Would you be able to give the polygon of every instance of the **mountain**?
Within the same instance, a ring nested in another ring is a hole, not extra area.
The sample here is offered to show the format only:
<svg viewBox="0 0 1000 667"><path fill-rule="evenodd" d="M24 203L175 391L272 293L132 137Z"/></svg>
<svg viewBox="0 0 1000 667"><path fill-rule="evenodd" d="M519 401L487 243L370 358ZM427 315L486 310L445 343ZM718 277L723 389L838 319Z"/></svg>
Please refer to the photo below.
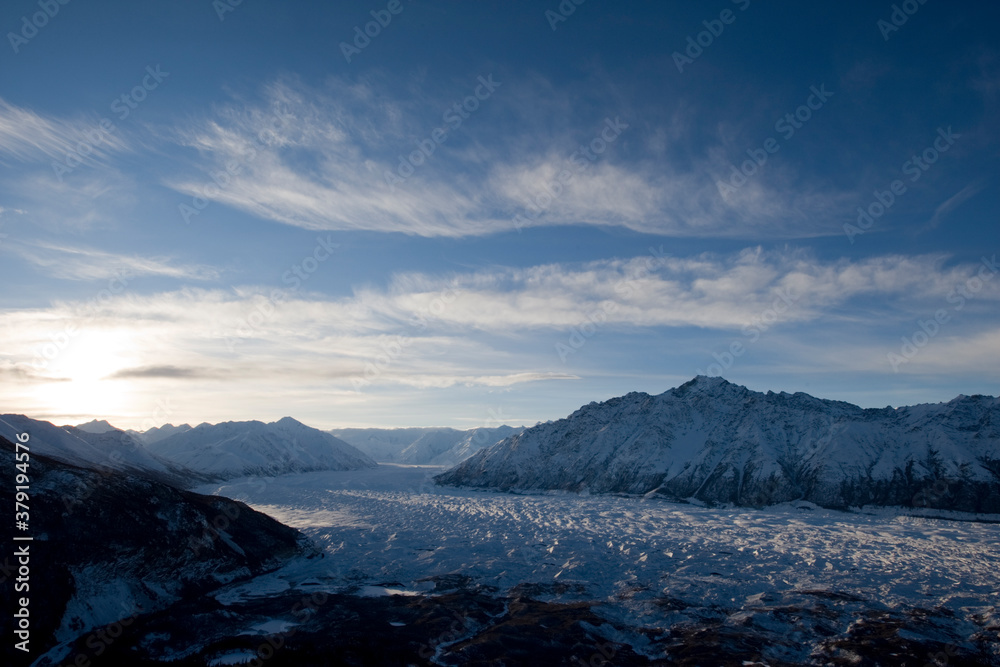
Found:
<svg viewBox="0 0 1000 667"><path fill-rule="evenodd" d="M77 425L75 428L89 433L100 434L117 429L105 420L95 420L82 424Z"/></svg>
<svg viewBox="0 0 1000 667"><path fill-rule="evenodd" d="M63 462L95 470L116 470L148 477L177 486L185 486L194 481L208 481L188 470L153 454L125 432L110 426L107 431L102 428L108 422L91 422L85 425L89 430L71 426L58 427L49 422L31 419L23 415L6 414L0 416L0 435L13 442L19 433L29 432L33 451Z"/></svg>
<svg viewBox="0 0 1000 667"><path fill-rule="evenodd" d="M870 505L929 507L974 512L1000 512L1000 399L984 396L960 396L947 403L867 410L848 403L819 399L803 393L758 393L718 378L700 377L657 396L635 393L582 407L566 418L527 429L480 452L434 479L440 484L506 490L562 490L598 493L651 494L699 502L759 506L803 499L830 508Z"/></svg>
<svg viewBox="0 0 1000 667"><path fill-rule="evenodd" d="M481 449L522 431L522 427L505 426L462 430L450 428L398 428L394 429L362 428L335 429L328 432L347 442L378 461L411 464L436 465L455 465Z"/></svg>
<svg viewBox="0 0 1000 667"><path fill-rule="evenodd" d="M191 430L191 426L187 424L183 424L179 426L175 426L171 424L167 424L160 427L154 427L144 431L127 430L126 432L137 441L148 445L176 434L185 432Z"/></svg>
<svg viewBox="0 0 1000 667"><path fill-rule="evenodd" d="M207 423L147 444L148 449L156 455L180 465L224 479L254 475L276 475L285 473L324 470L351 470L377 466L372 459L347 443L327 433L307 426L289 417L285 417L279 421L267 424L258 421L228 422L212 425Z"/></svg>
<svg viewBox="0 0 1000 667"><path fill-rule="evenodd" d="M300 533L238 502L220 497L199 495L120 471L98 471L71 465L40 454L34 433L30 434L26 473L30 480L30 528L24 534L34 540L14 542L9 553L26 549L28 555L4 560L0 594L5 609L17 610L14 600L29 598L31 655L81 636L96 628L105 629L130 625L137 614L147 614L274 569L299 556L312 556L315 552ZM15 590L10 561L30 564L30 589ZM0 436L0 460L5 470L15 471L15 445ZM14 507L14 484L0 485L0 502L7 507ZM88 641L89 650L101 649L97 638L106 641L99 633ZM5 652L10 665L13 651L9 640ZM61 664L68 654L42 664Z"/></svg>

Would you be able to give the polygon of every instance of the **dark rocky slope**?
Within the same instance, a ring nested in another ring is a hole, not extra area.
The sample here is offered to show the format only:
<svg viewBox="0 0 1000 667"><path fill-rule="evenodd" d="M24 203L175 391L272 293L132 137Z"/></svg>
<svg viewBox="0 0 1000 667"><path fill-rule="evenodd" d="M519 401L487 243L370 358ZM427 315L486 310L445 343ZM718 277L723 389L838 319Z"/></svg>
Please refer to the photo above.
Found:
<svg viewBox="0 0 1000 667"><path fill-rule="evenodd" d="M6 549L2 563L0 601L6 614L20 597L29 597L31 620L31 655L36 658L46 649L86 634L90 630L160 609L182 600L196 598L229 582L246 579L276 568L294 557L314 554L302 534L236 501L184 491L153 480L111 470L99 471L77 467L32 452L29 464L29 530L12 532L13 516L8 517L8 532L33 536L33 542L6 542L30 547L30 590L15 592L17 564L13 548ZM10 479L0 487L0 504L14 511L15 446L0 436L0 463ZM24 657L7 640L2 651L10 664Z"/></svg>

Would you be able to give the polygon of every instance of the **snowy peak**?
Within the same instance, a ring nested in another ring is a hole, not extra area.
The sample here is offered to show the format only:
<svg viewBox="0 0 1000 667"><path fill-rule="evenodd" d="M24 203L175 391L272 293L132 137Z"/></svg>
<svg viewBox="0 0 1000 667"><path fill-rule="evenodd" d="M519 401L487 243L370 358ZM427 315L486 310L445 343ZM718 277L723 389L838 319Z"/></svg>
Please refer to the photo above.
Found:
<svg viewBox="0 0 1000 667"><path fill-rule="evenodd" d="M205 423L147 444L150 450L166 459L196 470L222 478L230 478L252 475L269 475L320 470L350 470L376 466L375 462L357 449L332 435L307 426L288 416L269 425L259 421L226 422L213 425Z"/></svg>
<svg viewBox="0 0 1000 667"><path fill-rule="evenodd" d="M95 420L82 424L77 425L75 428L89 433L100 434L119 429L117 429L105 420Z"/></svg>
<svg viewBox="0 0 1000 667"><path fill-rule="evenodd" d="M635 393L584 406L565 419L530 428L483 451L438 478L441 483L503 489L549 489L617 493L656 493L674 498L757 506L802 499L830 507L870 504L935 506L970 511L1000 511L1000 400L992 397L959 397L945 404L867 410L845 402L820 399L804 393L759 393L718 378L699 377L659 395Z"/></svg>

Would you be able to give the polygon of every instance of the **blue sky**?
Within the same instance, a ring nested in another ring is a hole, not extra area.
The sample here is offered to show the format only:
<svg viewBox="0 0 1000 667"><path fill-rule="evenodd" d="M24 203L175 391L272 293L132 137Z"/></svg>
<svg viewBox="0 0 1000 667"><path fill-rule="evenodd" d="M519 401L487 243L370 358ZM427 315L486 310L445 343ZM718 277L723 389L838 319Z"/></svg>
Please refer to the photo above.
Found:
<svg viewBox="0 0 1000 667"><path fill-rule="evenodd" d="M982 2L833 3L693 2L271 2L13 2L0 10L0 330L0 402L4 410L69 424L103 417L122 427L293 416L317 427L517 424L559 418L582 404L637 390L657 394L704 372L761 390L802 391L872 407L947 400L960 393L997 394L1000 361L999 195L1000 7Z"/></svg>

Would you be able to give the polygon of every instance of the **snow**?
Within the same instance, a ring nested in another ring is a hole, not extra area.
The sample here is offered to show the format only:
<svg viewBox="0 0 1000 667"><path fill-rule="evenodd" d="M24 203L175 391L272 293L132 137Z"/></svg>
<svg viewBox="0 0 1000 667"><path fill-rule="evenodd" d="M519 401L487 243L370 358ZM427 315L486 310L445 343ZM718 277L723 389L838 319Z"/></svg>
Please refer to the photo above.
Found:
<svg viewBox="0 0 1000 667"><path fill-rule="evenodd" d="M523 427L500 426L495 428L487 427L464 430L448 428L397 428L393 429L361 428L334 429L328 432L349 443L379 462L432 465L455 465L481 449L522 431Z"/></svg>
<svg viewBox="0 0 1000 667"><path fill-rule="evenodd" d="M30 434L29 446L33 453L47 456L71 464L93 469L113 469L123 471L134 471L139 470L169 475L173 472L166 463L150 453L130 436L124 432L109 426L109 430L103 430L99 425L95 431L84 430L70 426L58 427L49 422L31 419L22 415L6 414L0 416L0 435L15 443L17 434L26 432Z"/></svg>
<svg viewBox="0 0 1000 667"><path fill-rule="evenodd" d="M145 431L136 431L129 429L126 432L138 441L144 444L152 444L173 435L191 430L191 426L187 424L183 424L179 426L175 426L171 424L164 424L166 425L151 428Z"/></svg>
<svg viewBox="0 0 1000 667"><path fill-rule="evenodd" d="M275 635L285 633L297 625L288 621L277 619L273 619L263 623L256 624L242 634L257 635Z"/></svg>
<svg viewBox="0 0 1000 667"><path fill-rule="evenodd" d="M208 660L207 663L210 667L219 667L229 665L239 665L248 664L257 658L257 654L250 651L239 650L230 652L218 657Z"/></svg>
<svg viewBox="0 0 1000 667"><path fill-rule="evenodd" d="M401 588L392 588L380 586L365 586L357 593L363 597L403 596L418 596L422 594L418 591L408 590Z"/></svg>
<svg viewBox="0 0 1000 667"><path fill-rule="evenodd" d="M77 425L76 428L82 431L95 434L101 434L118 429L105 420L99 420L95 419L88 422Z"/></svg>
<svg viewBox="0 0 1000 667"><path fill-rule="evenodd" d="M657 396L635 393L584 406L563 420L537 425L481 451L444 474L441 481L450 485L507 490L559 489L597 493L645 494L654 491L675 498L693 497L711 503L735 502L752 507L803 499L828 507L843 507L878 498L881 504L923 504L970 511L999 511L998 481L1000 477L1000 399L985 396L959 397L947 403L874 410L808 396L754 392L724 380L702 376Z"/></svg>
<svg viewBox="0 0 1000 667"><path fill-rule="evenodd" d="M253 474L278 474L311 470L343 470L361 468L376 465L370 458L350 445L327 433L309 427L289 417L285 417L279 421L267 424L257 421L220 423L215 425L203 424L188 430L177 429L173 435L146 444L150 451L177 464L205 473L224 477L238 477Z"/></svg>
<svg viewBox="0 0 1000 667"><path fill-rule="evenodd" d="M427 480L441 469L430 466L381 465L376 469L303 473L265 480L240 480L201 489L235 498L298 528L324 548L326 558L298 562L217 596L220 602L249 598L309 582L326 591L409 593L428 590L426 578L460 574L506 591L523 582L566 585L553 591L552 598L608 600L625 596L637 600L668 596L695 606L752 607L771 591L832 592L853 595L874 605L944 607L960 615L983 613L995 615L1000 598L1000 524L914 517L883 510L877 513L847 513L798 504L763 509L701 507L645 498L565 494L520 495L430 486Z"/></svg>

